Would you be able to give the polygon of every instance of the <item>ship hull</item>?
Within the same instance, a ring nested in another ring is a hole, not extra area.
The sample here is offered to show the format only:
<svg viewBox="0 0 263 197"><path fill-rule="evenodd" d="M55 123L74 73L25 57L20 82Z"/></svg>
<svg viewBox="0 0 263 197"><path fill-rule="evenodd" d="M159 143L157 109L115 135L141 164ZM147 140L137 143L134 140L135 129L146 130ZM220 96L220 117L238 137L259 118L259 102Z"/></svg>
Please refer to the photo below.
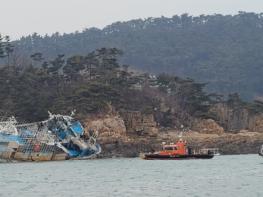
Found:
<svg viewBox="0 0 263 197"><path fill-rule="evenodd" d="M49 119L39 122L23 124L19 124L12 119L4 122L0 122L0 159L11 161L52 161L74 159L86 159L97 156L101 151L101 147L96 141L98 134L94 131L89 133L89 136L85 135L85 131L80 122L76 120L71 116L57 115L50 114Z"/></svg>
<svg viewBox="0 0 263 197"><path fill-rule="evenodd" d="M146 160L182 160L199 159L211 159L215 156L212 154L203 154L187 155L167 155L151 154L145 154L141 156L143 157L142 158Z"/></svg>

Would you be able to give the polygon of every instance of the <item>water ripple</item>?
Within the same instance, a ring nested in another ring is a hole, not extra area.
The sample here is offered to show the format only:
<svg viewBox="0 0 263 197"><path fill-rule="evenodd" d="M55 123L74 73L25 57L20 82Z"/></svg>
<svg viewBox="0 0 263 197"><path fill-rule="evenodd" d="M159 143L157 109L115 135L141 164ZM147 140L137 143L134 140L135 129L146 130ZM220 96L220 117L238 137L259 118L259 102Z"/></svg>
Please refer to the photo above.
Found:
<svg viewBox="0 0 263 197"><path fill-rule="evenodd" d="M170 196L209 197L228 197L237 196L241 197L254 196L263 196L262 183L263 172L262 167L262 159L256 155L240 155L238 156L223 156L217 157L211 160L179 161L148 161L137 159L113 159L97 160L75 161L36 163L27 163L5 164L0 165L0 197L27 196L25 197L51 196L66 197L75 196L80 197L85 196L104 197L113 196L128 197L141 196L145 197L150 196L166 197Z"/></svg>

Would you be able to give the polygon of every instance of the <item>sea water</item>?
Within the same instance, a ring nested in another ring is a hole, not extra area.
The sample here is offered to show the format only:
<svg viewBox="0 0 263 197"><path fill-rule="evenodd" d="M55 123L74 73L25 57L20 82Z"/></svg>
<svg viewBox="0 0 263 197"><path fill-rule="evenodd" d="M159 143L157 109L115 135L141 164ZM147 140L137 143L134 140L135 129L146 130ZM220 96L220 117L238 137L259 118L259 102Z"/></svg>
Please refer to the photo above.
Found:
<svg viewBox="0 0 263 197"><path fill-rule="evenodd" d="M29 163L10 163L0 164L0 196L7 197L22 197L51 196L66 197L70 196L75 197L95 197L118 196L122 197L135 196L182 197L186 196L193 197L248 197L263 197L263 157L256 155L237 155L233 156L218 156L209 160L187 160L173 161L169 160L163 161L154 161L142 160L138 158L130 159L107 159L72 161Z"/></svg>

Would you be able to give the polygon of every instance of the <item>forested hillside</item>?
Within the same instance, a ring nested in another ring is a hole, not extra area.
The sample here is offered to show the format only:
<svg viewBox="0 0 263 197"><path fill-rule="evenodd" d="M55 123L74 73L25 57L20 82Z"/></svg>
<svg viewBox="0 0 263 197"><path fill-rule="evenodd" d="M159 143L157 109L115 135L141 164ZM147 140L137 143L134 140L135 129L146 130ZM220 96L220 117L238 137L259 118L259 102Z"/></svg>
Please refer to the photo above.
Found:
<svg viewBox="0 0 263 197"><path fill-rule="evenodd" d="M57 33L51 36L46 36L42 37L36 34L22 38L15 43L17 49L29 56L34 53L41 52L46 59L53 58L58 54L64 54L67 56L75 54L86 54L97 48L106 47L115 47L124 51L121 61L126 64L132 65L137 69L142 70L147 72L158 73L166 72L175 74L182 77L190 77L200 82L208 82L207 88L211 91L225 94L236 92L240 93L243 98L248 99L252 99L263 95L263 14L245 13L241 12L237 15L214 15L193 17L186 14L181 16L175 16L171 18L150 18L143 20L134 20L126 22L118 22L108 26L101 30L95 28L87 29L82 32L60 35Z"/></svg>
<svg viewBox="0 0 263 197"><path fill-rule="evenodd" d="M82 56L77 55L66 58L62 54L48 62L41 62L41 54L33 54L34 63L24 66L19 66L9 65L0 67L0 116L5 117L16 116L19 120L33 121L42 120L48 116L47 111L66 114L75 109L79 117L85 117L89 114L102 114L115 112L138 111L144 114L155 114L158 121L164 126L171 126L183 124L189 125L193 117L199 117L208 116L209 107L213 104L216 98L214 95L209 95L203 91L204 84L197 83L189 79L183 79L174 76L162 74L156 77L145 74L136 74L129 71L128 66L119 64L117 59L122 52L115 48L102 48ZM8 54L5 49L3 54Z"/></svg>
<svg viewBox="0 0 263 197"><path fill-rule="evenodd" d="M77 114L80 118L84 118L90 115L121 114L129 114L129 112L134 112L146 115L152 114L160 127L178 127L182 124L190 128L196 120L201 118L212 118L218 121L226 127L236 128L236 125L246 125L238 128L247 128L247 124L243 121L263 112L263 102L260 98L253 102L244 102L237 93L229 95L228 100L224 100L220 95L207 93L204 89L206 84L196 82L189 78L183 78L169 74L152 75L140 72L134 72L129 69L129 65L122 64L118 61L123 52L116 48L102 48L83 55L66 56L60 53L52 59L48 60L43 57L42 53L35 53L30 56L31 60L29 63L19 61L23 60L23 56L19 56L8 36L4 37L0 37L0 59L5 60L7 63L0 66L0 116L3 118L15 115L19 120L28 121L35 121L47 118L47 110L65 114L75 109L77 110ZM233 124L229 125L229 119Z"/></svg>

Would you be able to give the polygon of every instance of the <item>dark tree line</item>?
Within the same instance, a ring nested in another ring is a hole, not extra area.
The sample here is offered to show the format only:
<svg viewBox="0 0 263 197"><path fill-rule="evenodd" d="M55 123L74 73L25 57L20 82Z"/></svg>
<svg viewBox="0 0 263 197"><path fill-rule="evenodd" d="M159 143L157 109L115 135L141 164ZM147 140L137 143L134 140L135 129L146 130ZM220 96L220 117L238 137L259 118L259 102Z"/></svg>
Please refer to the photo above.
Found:
<svg viewBox="0 0 263 197"><path fill-rule="evenodd" d="M1 116L15 116L22 120L31 121L42 120L47 117L47 110L57 113L68 113L73 110L76 109L79 116L84 117L89 114L106 113L113 109L118 112L133 111L155 114L159 121L164 126L171 126L171 124L178 124L194 117L200 117L206 114L212 101L209 95L204 92L204 85L195 82L189 79L182 79L178 77L162 74L158 76L151 75L144 73L135 73L130 70L128 65L123 65L119 63L118 58L124 53L116 48L102 48L91 52L86 55L78 55L67 57L62 54L57 55L54 59L50 60L45 59L43 53L35 53L31 55L32 62L24 66L17 66L13 65L0 67L0 112ZM168 114L179 122L170 121L165 122ZM165 105L167 109L163 109L162 105Z"/></svg>
<svg viewBox="0 0 263 197"><path fill-rule="evenodd" d="M6 58L7 62L7 65L11 64L10 63L10 56L14 50L14 48L13 44L11 44L10 38L9 36L5 36L3 37L0 33L0 58Z"/></svg>
<svg viewBox="0 0 263 197"><path fill-rule="evenodd" d="M57 54L65 54L66 57L77 54L84 55L98 48L105 47L113 47L121 49L126 52L121 59L122 63L132 65L137 69L152 73L161 73L166 72L183 78L188 77L192 78L198 82L207 83L206 90L213 92L217 92L225 95L236 92L240 93L241 97L250 100L263 95L263 65L262 61L263 57L263 14L247 13L241 12L236 15L219 15L221 14L210 15L190 16L186 14L179 16L176 15L170 18L163 17L159 18L150 18L143 20L134 20L126 22L118 22L108 26L102 30L94 28L88 29L81 32L61 35L57 33L50 36L40 36L36 34L22 38L14 43L17 47L28 56L36 52L42 52L49 60L55 58Z"/></svg>

